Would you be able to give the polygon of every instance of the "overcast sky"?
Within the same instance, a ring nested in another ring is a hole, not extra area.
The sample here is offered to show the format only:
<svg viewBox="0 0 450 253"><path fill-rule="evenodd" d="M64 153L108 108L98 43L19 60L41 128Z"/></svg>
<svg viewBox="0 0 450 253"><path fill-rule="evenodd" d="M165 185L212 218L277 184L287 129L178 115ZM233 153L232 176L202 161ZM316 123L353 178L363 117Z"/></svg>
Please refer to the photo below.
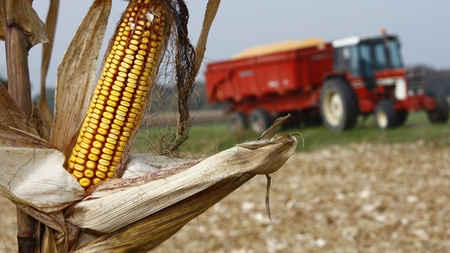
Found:
<svg viewBox="0 0 450 253"><path fill-rule="evenodd" d="M406 65L424 64L437 69L450 69L450 32L448 28L450 24L450 1L446 0L425 1L421 0L341 0L279 0L223 0L211 30L204 62L223 60L249 47L288 40L299 40L311 37L318 37L328 41L349 36L359 36L379 34L380 28L385 27L389 33L394 33L400 36L404 61ZM47 80L50 87L56 83L56 71L64 52L78 25L90 6L93 0L61 0L59 22L57 27L54 51ZM199 35L207 0L187 0L191 17L189 26L191 41L195 44ZM34 95L39 90L41 51L41 45L31 48L29 60ZM114 28L127 4L127 1L114 0L105 42L109 40ZM49 4L47 0L34 0L34 7L44 21ZM0 75L6 77L5 50L0 49ZM197 78L203 80L204 66ZM101 55L103 56L106 46L104 44ZM3 42L0 47L4 48Z"/></svg>

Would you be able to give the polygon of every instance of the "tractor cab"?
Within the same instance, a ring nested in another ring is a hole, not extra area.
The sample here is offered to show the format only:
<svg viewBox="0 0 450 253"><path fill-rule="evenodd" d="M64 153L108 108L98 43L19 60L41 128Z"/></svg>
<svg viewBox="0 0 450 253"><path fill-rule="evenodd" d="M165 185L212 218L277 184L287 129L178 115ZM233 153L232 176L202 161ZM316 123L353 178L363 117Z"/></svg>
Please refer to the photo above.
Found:
<svg viewBox="0 0 450 253"><path fill-rule="evenodd" d="M334 71L341 73L349 73L354 78L363 80L364 84L368 90L372 90L376 88L376 73L380 71L404 68L403 62L400 51L400 44L398 38L393 35L381 35L383 36L363 37L350 37L333 41L334 53Z"/></svg>

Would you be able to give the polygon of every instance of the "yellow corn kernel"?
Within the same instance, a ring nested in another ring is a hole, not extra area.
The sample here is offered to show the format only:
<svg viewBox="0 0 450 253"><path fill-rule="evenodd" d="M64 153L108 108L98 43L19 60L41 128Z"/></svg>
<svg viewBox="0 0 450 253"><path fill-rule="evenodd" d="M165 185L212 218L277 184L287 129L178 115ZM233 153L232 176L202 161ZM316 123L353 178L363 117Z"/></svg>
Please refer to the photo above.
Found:
<svg viewBox="0 0 450 253"><path fill-rule="evenodd" d="M103 71L100 77L83 124L76 144L68 161L68 170L77 179L81 186L87 189L100 181L110 179L114 176L117 166L126 147L128 139L136 129L144 104L144 99L152 87L150 81L156 69L157 58L166 34L165 13L156 0L132 0L129 4L118 25L103 67Z"/></svg>
<svg viewBox="0 0 450 253"><path fill-rule="evenodd" d="M95 185L101 182L101 178L97 176L98 177L93 178L92 183L92 185Z"/></svg>
<svg viewBox="0 0 450 253"><path fill-rule="evenodd" d="M84 178L84 177L80 179L78 180L80 181L78 181L81 186L85 188L88 188L91 184L91 183L90 179Z"/></svg>

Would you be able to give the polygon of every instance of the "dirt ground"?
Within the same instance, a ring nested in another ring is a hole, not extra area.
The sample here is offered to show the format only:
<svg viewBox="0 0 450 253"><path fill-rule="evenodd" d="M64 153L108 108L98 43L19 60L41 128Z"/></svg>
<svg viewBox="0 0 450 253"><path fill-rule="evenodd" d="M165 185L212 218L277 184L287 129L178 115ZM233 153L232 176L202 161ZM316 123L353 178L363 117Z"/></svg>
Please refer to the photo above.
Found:
<svg viewBox="0 0 450 253"><path fill-rule="evenodd" d="M450 252L450 148L438 147L428 143L418 142L413 144L391 145L374 145L370 144L354 145L343 148L335 146L320 151L296 153L279 172L272 175L274 180L270 197L272 221L268 219L264 203L266 184L266 177L260 176L255 178L185 226L180 232L160 246L153 252L190 252L194 253L211 252L249 253L254 252L347 252ZM15 228L14 209L5 199L0 199L0 252L17 252L14 244Z"/></svg>

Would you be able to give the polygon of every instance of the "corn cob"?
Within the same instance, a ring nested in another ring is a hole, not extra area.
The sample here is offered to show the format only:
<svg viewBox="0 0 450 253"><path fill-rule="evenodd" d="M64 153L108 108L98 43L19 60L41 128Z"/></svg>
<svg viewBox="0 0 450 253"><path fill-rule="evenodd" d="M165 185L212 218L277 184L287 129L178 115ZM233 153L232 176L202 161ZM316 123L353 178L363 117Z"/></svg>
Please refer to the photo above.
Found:
<svg viewBox="0 0 450 253"><path fill-rule="evenodd" d="M87 189L101 181L113 178L117 167L130 137L136 128L145 105L145 100L152 87L152 78L156 71L159 61L160 51L166 35L166 17L162 7L154 0L132 0L123 15L113 38L110 43L110 51L105 60L102 74L98 82L86 116L81 127L79 135L68 162L67 169L77 180L83 188Z"/></svg>

